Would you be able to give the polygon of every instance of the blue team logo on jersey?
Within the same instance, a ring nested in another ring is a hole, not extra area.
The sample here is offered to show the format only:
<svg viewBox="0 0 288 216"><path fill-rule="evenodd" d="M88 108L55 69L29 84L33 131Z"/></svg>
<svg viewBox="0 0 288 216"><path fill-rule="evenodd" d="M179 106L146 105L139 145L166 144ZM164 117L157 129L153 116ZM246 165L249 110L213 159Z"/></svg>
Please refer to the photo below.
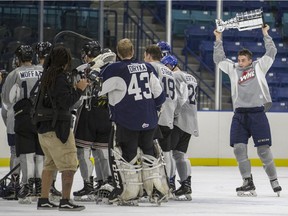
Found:
<svg viewBox="0 0 288 216"><path fill-rule="evenodd" d="M144 123L142 124L142 128L146 128L150 126L148 125L150 124Z"/></svg>
<svg viewBox="0 0 288 216"><path fill-rule="evenodd" d="M238 83L241 84L244 82L253 78L256 76L255 72L253 68L250 69L246 71L243 71L243 72L239 79Z"/></svg>

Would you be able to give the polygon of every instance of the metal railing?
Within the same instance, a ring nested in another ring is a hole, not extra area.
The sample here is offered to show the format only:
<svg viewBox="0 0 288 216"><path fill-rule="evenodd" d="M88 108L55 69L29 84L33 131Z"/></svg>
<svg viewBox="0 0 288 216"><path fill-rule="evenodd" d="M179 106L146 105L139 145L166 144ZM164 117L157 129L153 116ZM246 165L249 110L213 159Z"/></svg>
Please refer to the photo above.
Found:
<svg viewBox="0 0 288 216"><path fill-rule="evenodd" d="M141 7L140 12L140 17L131 7L130 9L128 0L125 4L124 18L123 29L123 38L127 37L127 38L131 39L135 48L135 57L140 60L144 58L143 57L146 46L157 43L160 39L148 25L144 22L143 17L143 12L145 8ZM188 65L187 58L183 61L177 54L173 53L175 55L179 62L180 67L193 75L198 81L199 88L198 93L198 109L214 109L214 90L191 68Z"/></svg>

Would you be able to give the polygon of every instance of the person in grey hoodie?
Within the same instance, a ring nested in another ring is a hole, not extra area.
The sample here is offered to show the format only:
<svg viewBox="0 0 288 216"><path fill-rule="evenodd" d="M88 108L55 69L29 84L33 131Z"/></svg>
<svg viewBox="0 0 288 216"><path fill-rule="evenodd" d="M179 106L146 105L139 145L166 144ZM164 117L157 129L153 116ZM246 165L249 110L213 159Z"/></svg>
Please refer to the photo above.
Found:
<svg viewBox="0 0 288 216"><path fill-rule="evenodd" d="M237 196L257 196L251 172L251 165L248 157L247 150L248 139L252 136L258 155L262 162L265 171L269 178L273 191L279 195L282 189L278 182L276 169L270 147L272 144L270 126L265 112L270 108L272 104L268 86L265 76L275 59L277 50L273 41L267 31L271 28L267 25L263 25L262 30L266 52L262 57L254 61L252 59L252 53L247 49L243 49L238 52L238 62L236 63L226 58L223 47L222 34L215 29L214 33L216 40L214 46L213 60L220 70L229 75L231 83L231 92L233 104L234 114L232 121L230 132L230 145L234 148L234 152L243 181L243 185L236 188Z"/></svg>

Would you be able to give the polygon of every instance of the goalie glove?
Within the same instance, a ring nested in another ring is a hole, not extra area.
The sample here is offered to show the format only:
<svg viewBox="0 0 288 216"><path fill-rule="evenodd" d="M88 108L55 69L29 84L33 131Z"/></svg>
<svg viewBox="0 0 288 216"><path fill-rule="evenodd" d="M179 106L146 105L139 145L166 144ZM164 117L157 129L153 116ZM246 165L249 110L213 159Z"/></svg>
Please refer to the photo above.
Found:
<svg viewBox="0 0 288 216"><path fill-rule="evenodd" d="M97 56L97 57L93 59L93 63L94 62L96 63L90 68L99 72L100 72L101 68L106 65L112 63L114 63L116 60L116 54L110 50L109 49L107 53L107 49L106 52Z"/></svg>

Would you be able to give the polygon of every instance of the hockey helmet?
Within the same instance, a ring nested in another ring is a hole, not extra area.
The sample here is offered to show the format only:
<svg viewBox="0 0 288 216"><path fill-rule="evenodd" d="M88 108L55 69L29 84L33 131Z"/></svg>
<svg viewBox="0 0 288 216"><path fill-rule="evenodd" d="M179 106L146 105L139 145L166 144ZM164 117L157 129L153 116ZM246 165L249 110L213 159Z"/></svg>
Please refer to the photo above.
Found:
<svg viewBox="0 0 288 216"><path fill-rule="evenodd" d="M100 54L101 54L101 46L99 42L97 41L91 41L87 43L82 47L81 54L82 61L84 59L85 55L86 55L91 58L96 57Z"/></svg>
<svg viewBox="0 0 288 216"><path fill-rule="evenodd" d="M35 51L37 55L38 58L45 58L49 53L52 47L52 44L51 43L47 41L48 42L41 42L37 43L36 48L35 46Z"/></svg>
<svg viewBox="0 0 288 216"><path fill-rule="evenodd" d="M168 65L170 65L173 69L177 66L178 62L177 58L175 56L171 55L166 55L168 56L165 56L161 59L161 63L167 66Z"/></svg>
<svg viewBox="0 0 288 216"><path fill-rule="evenodd" d="M15 56L19 58L19 60L23 62L30 61L32 60L33 56L33 50L31 46L29 45L21 45L16 49L15 54Z"/></svg>
<svg viewBox="0 0 288 216"><path fill-rule="evenodd" d="M171 46L165 41L159 41L156 45L160 48L163 56L169 55L171 52Z"/></svg>

